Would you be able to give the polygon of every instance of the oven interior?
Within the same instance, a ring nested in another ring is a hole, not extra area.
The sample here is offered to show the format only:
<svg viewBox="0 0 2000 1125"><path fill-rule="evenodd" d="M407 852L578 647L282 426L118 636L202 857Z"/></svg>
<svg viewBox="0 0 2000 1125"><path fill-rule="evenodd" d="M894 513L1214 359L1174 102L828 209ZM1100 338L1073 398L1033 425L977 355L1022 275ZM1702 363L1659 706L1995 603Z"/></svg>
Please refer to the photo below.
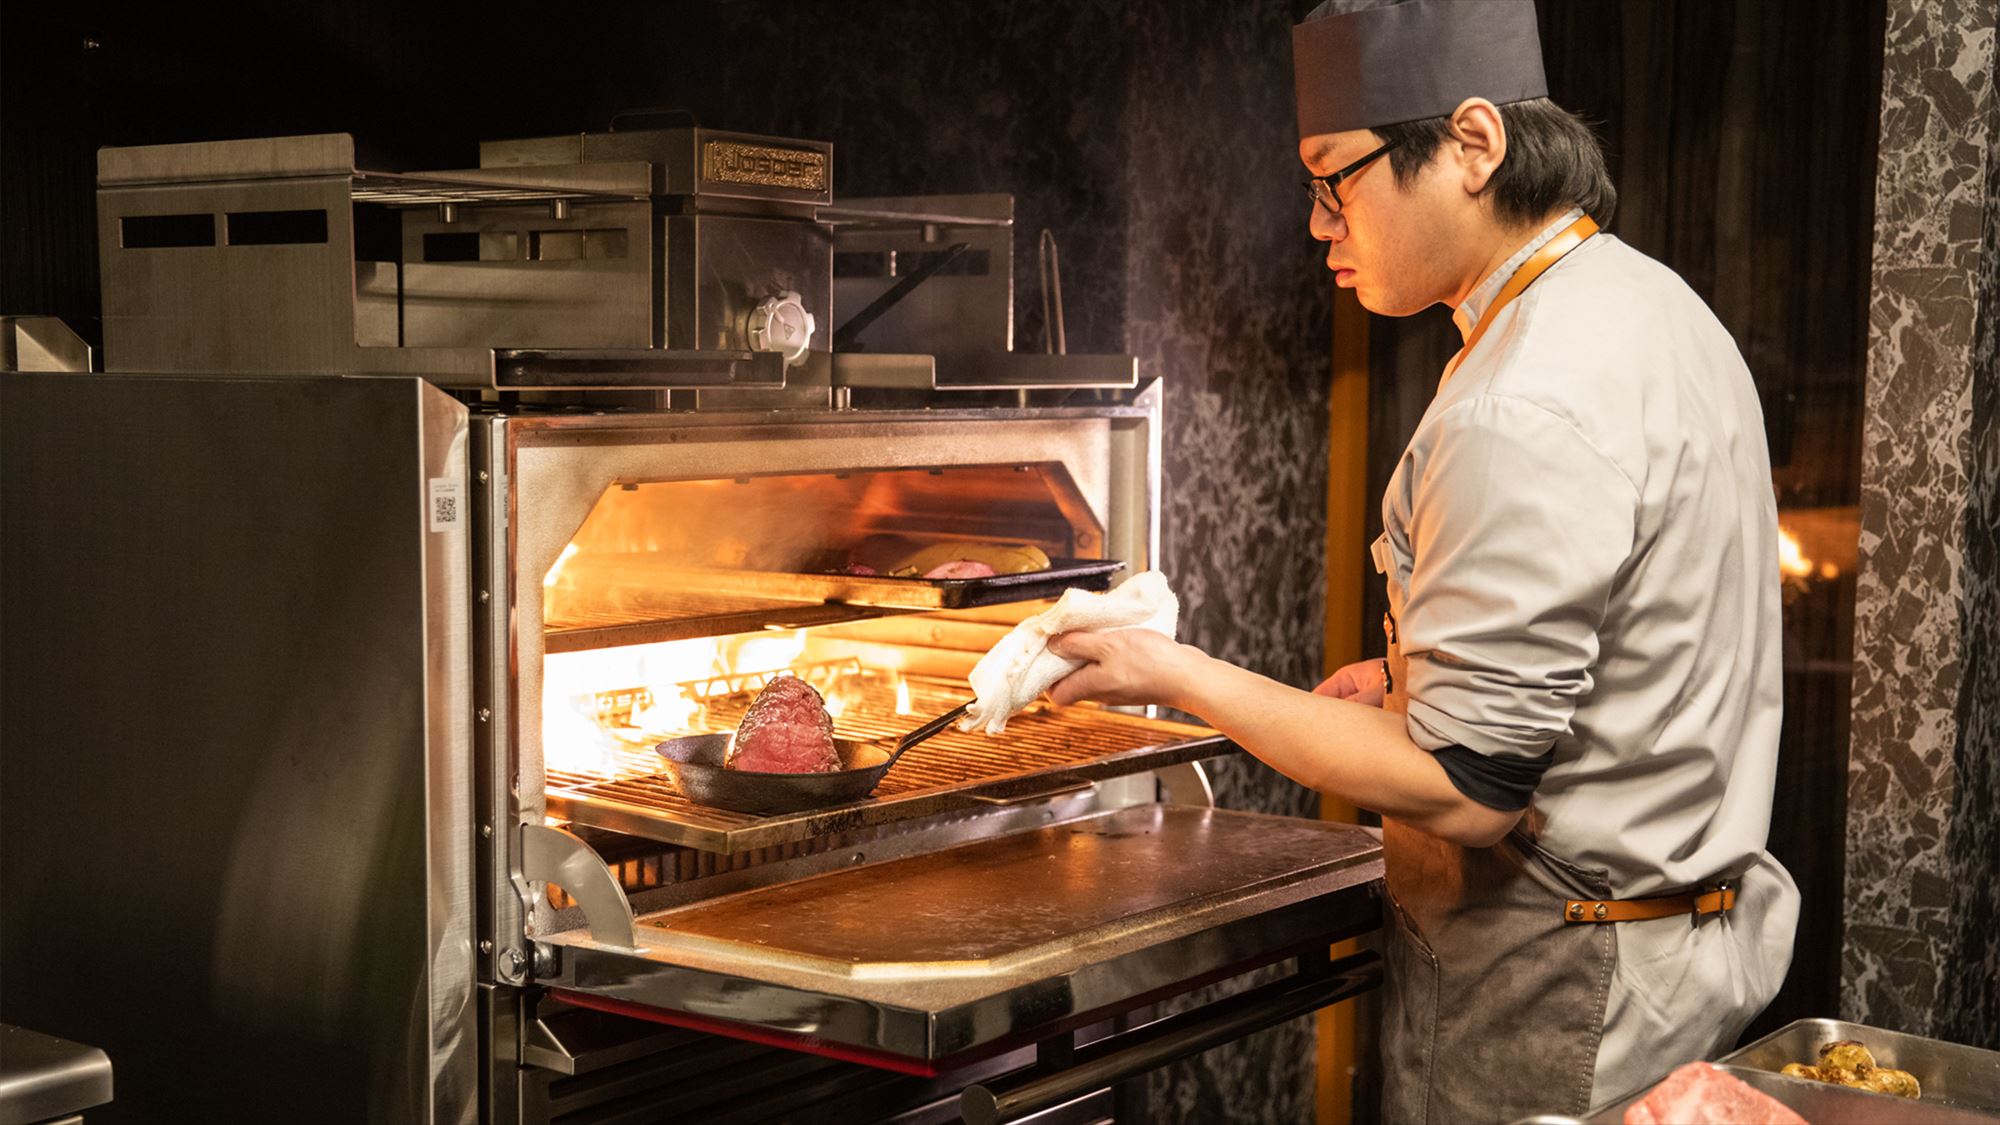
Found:
<svg viewBox="0 0 2000 1125"><path fill-rule="evenodd" d="M1053 586L1008 582L1035 574L966 580L890 576L903 561L926 553L992 557L1030 547L1061 563L1104 562L1105 531L1062 464L1046 463L876 469L614 484L605 489L541 581L544 634L540 728L547 821L577 833L607 862L638 909L651 893L731 871L822 852L944 821L964 824L1013 806L1088 793L1092 803L1155 798L1151 769L1215 755L1228 747L1206 727L1090 706L1033 705L999 737L949 730L906 754L863 807L759 817L706 807L681 795L653 747L674 735L733 731L759 690L777 675L798 675L821 692L840 738L897 736L971 698L966 679L975 663L1019 622L1049 605ZM567 908L567 895L551 886L549 904ZM1098 565L1100 589L1114 576Z"/></svg>

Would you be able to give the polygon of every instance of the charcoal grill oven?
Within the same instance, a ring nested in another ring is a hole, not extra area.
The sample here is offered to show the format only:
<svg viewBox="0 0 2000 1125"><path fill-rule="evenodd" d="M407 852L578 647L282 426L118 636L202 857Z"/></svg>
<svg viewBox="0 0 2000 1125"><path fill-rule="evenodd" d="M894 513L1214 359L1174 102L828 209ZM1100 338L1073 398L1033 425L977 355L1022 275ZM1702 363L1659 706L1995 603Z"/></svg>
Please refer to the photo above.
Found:
<svg viewBox="0 0 2000 1125"><path fill-rule="evenodd" d="M674 130L488 145L488 169L395 176L353 171L337 138L107 152L101 212L114 240L131 214L176 215L183 235L105 248L107 375L8 375L7 479L44 482L8 493L7 604L44 607L9 620L6 669L28 707L7 717L5 893L38 914L7 913L5 1019L46 1028L134 1054L135 1108L218 1047L243 1059L241 1102L337 1106L371 1119L518 1121L1100 1119L1117 1081L1371 987L1372 960L1327 963L1328 944L1376 925L1380 849L1359 829L1213 808L1199 762L1237 751L1213 731L1149 714L1039 704L997 738L951 731L913 750L867 802L758 817L699 806L678 793L650 745L674 733L731 730L759 686L785 672L820 686L843 737L894 735L966 699L965 674L985 650L1067 583L1104 584L1158 564L1161 384L1135 379L1131 358L1014 355L1004 198L882 200L836 209L823 189L827 146L727 135L731 153L763 152L771 190L690 179L715 136ZM1056 561L1042 576L930 581L850 572L937 543L1035 545ZM874 351L829 355L834 292L868 302L947 241L988 251L877 320ZM86 879L167 838L180 841L139 894L170 949L135 955L133 914ZM636 291L624 329L560 336L548 314L609 278ZM331 238L369 208L394 208L406 254L394 263L357 263ZM143 988L208 1034L198 1047L140 1035L113 1000ZM1297 971L1220 1003L1150 1022L1160 1000L1290 959ZM306 209L333 192L300 243L232 241L244 214ZM354 316L290 320L332 261L352 271ZM149 740L86 743L67 714L104 697ZM935 324L984 325L991 355L958 338L919 352ZM458 260L417 261L442 224L471 233ZM240 287L239 267L275 286L261 320ZM771 327L802 308L803 350Z"/></svg>

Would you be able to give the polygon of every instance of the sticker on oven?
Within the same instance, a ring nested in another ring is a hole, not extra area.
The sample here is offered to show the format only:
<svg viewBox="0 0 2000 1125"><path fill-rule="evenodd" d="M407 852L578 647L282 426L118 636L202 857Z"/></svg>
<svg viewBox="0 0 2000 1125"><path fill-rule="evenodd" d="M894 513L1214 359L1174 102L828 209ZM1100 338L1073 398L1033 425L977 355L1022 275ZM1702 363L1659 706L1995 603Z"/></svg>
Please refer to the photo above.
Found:
<svg viewBox="0 0 2000 1125"><path fill-rule="evenodd" d="M429 483L430 531L435 532L454 530L462 526L465 518L463 503L464 481L451 478L432 478Z"/></svg>

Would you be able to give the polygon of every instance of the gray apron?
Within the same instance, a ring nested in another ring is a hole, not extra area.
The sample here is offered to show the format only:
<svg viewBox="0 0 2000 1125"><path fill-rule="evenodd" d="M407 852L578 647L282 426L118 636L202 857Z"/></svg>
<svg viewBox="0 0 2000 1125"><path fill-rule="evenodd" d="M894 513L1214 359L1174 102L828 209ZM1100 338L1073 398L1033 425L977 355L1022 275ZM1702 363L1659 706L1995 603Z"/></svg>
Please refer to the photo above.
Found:
<svg viewBox="0 0 2000 1125"><path fill-rule="evenodd" d="M1381 1040L1384 1071L1383 1118L1394 1125L1454 1125L1510 1121L1540 1112L1581 1115L1588 1109L1616 949L1612 925L1567 923L1562 914L1566 899L1613 899L1605 873L1588 871L1547 854L1519 827L1497 846L1464 848L1384 817L1384 843L1388 887L1385 1007ZM1388 618L1390 690L1384 708L1407 714L1406 670L1392 618Z"/></svg>

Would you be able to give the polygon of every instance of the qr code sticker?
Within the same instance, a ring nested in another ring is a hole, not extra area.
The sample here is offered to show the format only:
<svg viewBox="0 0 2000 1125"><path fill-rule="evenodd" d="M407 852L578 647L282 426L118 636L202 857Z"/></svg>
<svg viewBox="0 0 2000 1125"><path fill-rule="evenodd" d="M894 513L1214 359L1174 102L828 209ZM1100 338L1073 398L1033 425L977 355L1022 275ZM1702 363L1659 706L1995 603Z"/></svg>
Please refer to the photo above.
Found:
<svg viewBox="0 0 2000 1125"><path fill-rule="evenodd" d="M462 482L436 477L430 483L430 528L434 532L454 529L461 525L461 506Z"/></svg>

